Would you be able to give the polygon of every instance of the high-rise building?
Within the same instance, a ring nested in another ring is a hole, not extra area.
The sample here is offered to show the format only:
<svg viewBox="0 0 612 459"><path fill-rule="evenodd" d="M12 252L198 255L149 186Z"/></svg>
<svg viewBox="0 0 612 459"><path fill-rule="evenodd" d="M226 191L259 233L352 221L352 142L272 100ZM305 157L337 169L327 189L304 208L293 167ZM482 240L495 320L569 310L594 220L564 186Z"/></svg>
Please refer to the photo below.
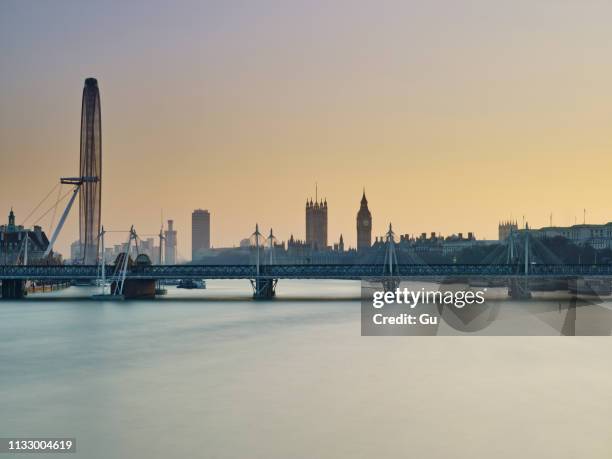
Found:
<svg viewBox="0 0 612 459"><path fill-rule="evenodd" d="M100 98L97 80L93 78L86 78L82 98L82 109L80 143L80 176L91 177L96 177L97 181L84 182L81 188L79 198L79 228L82 264L95 264L98 256L98 246L101 216L101 179L102 175L101 140L101 121Z"/></svg>
<svg viewBox="0 0 612 459"><path fill-rule="evenodd" d="M164 254L164 264L169 265L176 264L177 259L176 255L177 239L177 231L173 227L173 220L168 220L168 229L164 233L165 241Z"/></svg>
<svg viewBox="0 0 612 459"><path fill-rule="evenodd" d="M357 250L360 251L371 247L372 235L372 217L368 207L368 202L365 195L365 189L364 189L360 207L356 217L357 227Z"/></svg>
<svg viewBox="0 0 612 459"><path fill-rule="evenodd" d="M210 249L210 214L208 210L197 209L192 212L192 261L197 259L202 250Z"/></svg>
<svg viewBox="0 0 612 459"><path fill-rule="evenodd" d="M80 240L75 240L70 246L70 259L72 263L81 263L82 259L81 249L81 245Z"/></svg>
<svg viewBox="0 0 612 459"><path fill-rule="evenodd" d="M306 202L306 207L305 211L306 215L306 243L314 250L323 250L327 248L327 243L328 239L327 235L328 223L328 208L326 200L317 201L313 202L311 198L311 200Z"/></svg>
<svg viewBox="0 0 612 459"><path fill-rule="evenodd" d="M138 254L144 254L148 256L152 263L157 264L156 261L158 257L159 248L155 246L155 238L150 237L146 239L141 239L138 248Z"/></svg>

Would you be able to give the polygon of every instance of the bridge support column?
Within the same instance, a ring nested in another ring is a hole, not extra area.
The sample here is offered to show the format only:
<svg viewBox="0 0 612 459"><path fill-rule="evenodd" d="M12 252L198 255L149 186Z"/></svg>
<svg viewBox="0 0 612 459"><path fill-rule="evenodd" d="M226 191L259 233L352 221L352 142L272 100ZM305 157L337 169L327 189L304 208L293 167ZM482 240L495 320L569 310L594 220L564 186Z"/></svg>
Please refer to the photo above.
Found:
<svg viewBox="0 0 612 459"><path fill-rule="evenodd" d="M278 279L256 279L251 281L254 292L253 293L253 298L257 300L267 300L272 299L275 295L275 288L277 284Z"/></svg>
<svg viewBox="0 0 612 459"><path fill-rule="evenodd" d="M2 284L1 293L2 299L20 299L24 297L26 293L25 290L25 281L21 280L2 280Z"/></svg>
<svg viewBox="0 0 612 459"><path fill-rule="evenodd" d="M126 299L154 299L156 294L156 281L153 279L126 279L123 288L123 297ZM115 283L111 284L111 292L114 291Z"/></svg>
<svg viewBox="0 0 612 459"><path fill-rule="evenodd" d="M516 300L529 299L532 297L530 288L529 283L527 278L510 278L508 284L508 294L511 298Z"/></svg>
<svg viewBox="0 0 612 459"><path fill-rule="evenodd" d="M388 279L383 279L382 283L384 291L387 292L395 292L398 287L399 289L400 283L399 279L390 278Z"/></svg>

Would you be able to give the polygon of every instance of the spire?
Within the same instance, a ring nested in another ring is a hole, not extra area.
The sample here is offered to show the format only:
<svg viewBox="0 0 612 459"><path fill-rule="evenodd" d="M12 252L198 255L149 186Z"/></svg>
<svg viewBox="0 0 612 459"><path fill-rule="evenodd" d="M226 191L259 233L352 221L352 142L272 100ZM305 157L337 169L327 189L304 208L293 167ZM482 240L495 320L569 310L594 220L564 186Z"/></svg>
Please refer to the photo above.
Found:
<svg viewBox="0 0 612 459"><path fill-rule="evenodd" d="M11 205L11 209L8 218L8 224L11 228L15 226L15 216L13 211L13 207Z"/></svg>
<svg viewBox="0 0 612 459"><path fill-rule="evenodd" d="M366 207L368 202L365 194L365 186L363 189L363 193L361 201L361 205Z"/></svg>

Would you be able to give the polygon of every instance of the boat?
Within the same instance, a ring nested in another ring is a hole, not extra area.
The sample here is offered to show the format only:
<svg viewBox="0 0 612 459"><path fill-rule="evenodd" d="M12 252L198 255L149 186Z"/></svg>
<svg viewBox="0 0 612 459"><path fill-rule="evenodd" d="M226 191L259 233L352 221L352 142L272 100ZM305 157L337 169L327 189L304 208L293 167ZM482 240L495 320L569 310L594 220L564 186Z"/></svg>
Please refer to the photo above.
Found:
<svg viewBox="0 0 612 459"><path fill-rule="evenodd" d="M170 286L178 286L181 282L181 280L171 279L164 279L166 280L161 280L159 283L159 285Z"/></svg>
<svg viewBox="0 0 612 459"><path fill-rule="evenodd" d="M177 284L177 288L188 289L206 289L206 284L204 280L183 279Z"/></svg>

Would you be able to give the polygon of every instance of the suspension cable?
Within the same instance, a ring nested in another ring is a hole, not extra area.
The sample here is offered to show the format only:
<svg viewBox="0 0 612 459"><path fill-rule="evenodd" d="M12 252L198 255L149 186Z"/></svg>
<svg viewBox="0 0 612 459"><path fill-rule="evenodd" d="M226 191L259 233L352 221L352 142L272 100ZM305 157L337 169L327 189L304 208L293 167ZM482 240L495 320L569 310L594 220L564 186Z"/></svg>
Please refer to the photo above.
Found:
<svg viewBox="0 0 612 459"><path fill-rule="evenodd" d="M25 218L22 222L23 223L25 227L25 224L27 221L39 208L55 190L55 189L59 187L61 188L61 183L57 183L47 194L36 206Z"/></svg>
<svg viewBox="0 0 612 459"><path fill-rule="evenodd" d="M71 189L57 200L53 207L51 207L46 211L32 224L33 226L40 222L42 219L62 201L69 195L75 191Z"/></svg>
<svg viewBox="0 0 612 459"><path fill-rule="evenodd" d="M57 204L59 201L61 193L61 186L58 190L57 198L55 207L53 212L49 229L50 234L53 232L57 210L58 205Z"/></svg>

